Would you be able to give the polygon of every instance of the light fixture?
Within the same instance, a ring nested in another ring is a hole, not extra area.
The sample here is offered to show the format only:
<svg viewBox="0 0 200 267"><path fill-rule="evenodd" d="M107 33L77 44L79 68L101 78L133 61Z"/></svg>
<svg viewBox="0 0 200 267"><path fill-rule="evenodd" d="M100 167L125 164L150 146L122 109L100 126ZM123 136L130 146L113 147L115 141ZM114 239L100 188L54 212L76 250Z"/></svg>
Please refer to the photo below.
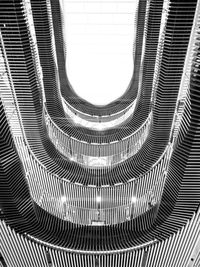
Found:
<svg viewBox="0 0 200 267"><path fill-rule="evenodd" d="M96 199L96 200L99 204L101 201L101 196L97 196Z"/></svg>
<svg viewBox="0 0 200 267"><path fill-rule="evenodd" d="M106 127L101 123L97 123L96 125L96 129L99 131L101 131Z"/></svg>
<svg viewBox="0 0 200 267"><path fill-rule="evenodd" d="M133 203L136 203L137 199L134 195L131 199L132 204Z"/></svg>
<svg viewBox="0 0 200 267"><path fill-rule="evenodd" d="M65 203L67 199L66 196L62 195L64 196L61 196L61 202L64 203Z"/></svg>
<svg viewBox="0 0 200 267"><path fill-rule="evenodd" d="M81 118L79 116L75 115L74 114L73 120L75 124L80 124L81 122Z"/></svg>

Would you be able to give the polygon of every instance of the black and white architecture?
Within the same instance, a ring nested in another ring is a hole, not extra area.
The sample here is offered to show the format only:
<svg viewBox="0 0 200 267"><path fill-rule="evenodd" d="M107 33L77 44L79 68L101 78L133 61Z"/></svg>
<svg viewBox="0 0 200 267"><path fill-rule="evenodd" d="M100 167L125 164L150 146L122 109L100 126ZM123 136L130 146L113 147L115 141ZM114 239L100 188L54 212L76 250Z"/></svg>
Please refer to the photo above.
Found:
<svg viewBox="0 0 200 267"><path fill-rule="evenodd" d="M63 16L62 7L59 0L0 0L0 179L0 267L80 267L200 267L200 261L200 15L200 1L168 0L139 0L135 23L135 40L133 52L134 64L133 75L128 88L122 96L104 107L96 106L80 98L73 89L67 76L66 67L66 44L63 32Z"/></svg>

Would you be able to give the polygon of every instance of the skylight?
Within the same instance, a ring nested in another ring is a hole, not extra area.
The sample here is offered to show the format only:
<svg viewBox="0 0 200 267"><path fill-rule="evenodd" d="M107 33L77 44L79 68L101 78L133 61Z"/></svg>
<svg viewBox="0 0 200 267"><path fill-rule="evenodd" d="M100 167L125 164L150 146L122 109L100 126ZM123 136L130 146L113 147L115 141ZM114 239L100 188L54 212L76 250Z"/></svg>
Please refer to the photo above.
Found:
<svg viewBox="0 0 200 267"><path fill-rule="evenodd" d="M133 71L133 50L135 25L134 25L137 0L130 1L114 0L101 1L95 0L91 1L83 0L75 1L65 0L60 0L63 8L64 28L65 37L67 52L67 58L66 63L67 73L70 83L75 91L79 96L96 105L103 105L107 104L121 96L127 89L131 79Z"/></svg>

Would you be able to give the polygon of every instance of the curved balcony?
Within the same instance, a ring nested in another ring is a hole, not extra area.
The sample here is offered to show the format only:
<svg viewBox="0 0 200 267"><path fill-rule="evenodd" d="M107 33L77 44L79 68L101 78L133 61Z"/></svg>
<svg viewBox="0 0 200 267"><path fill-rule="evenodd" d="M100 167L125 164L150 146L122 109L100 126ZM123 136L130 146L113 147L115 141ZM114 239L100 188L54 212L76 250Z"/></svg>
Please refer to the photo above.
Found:
<svg viewBox="0 0 200 267"><path fill-rule="evenodd" d="M66 157L71 160L86 167L91 167L95 168L104 167L111 167L122 162L136 154L140 149L148 137L151 125L152 117L152 111L149 115L146 120L137 131L133 132L132 134L121 140L116 141L108 143L87 143L83 141L71 137L64 132L56 125L48 114L45 108L44 110L46 123L48 135L50 139L59 152Z"/></svg>
<svg viewBox="0 0 200 267"><path fill-rule="evenodd" d="M33 199L44 209L60 218L69 220L79 224L88 224L88 221L81 219L87 217L89 213L91 214L89 223L95 223L97 214L99 219L99 223L112 224L122 222L138 216L143 213L149 208L159 202L161 198L164 185L167 168L171 153L171 146L169 145L159 160L149 171L139 178L134 178L125 184L121 183L114 186L95 187L91 185L86 187L79 184L71 184L68 180L62 179L47 171L45 167L39 162L30 148L21 128L22 134L19 128L19 136L13 134L26 174L27 179ZM80 152L88 150L93 145L94 150L90 152L89 156L93 163L89 165L97 167L101 166L105 163L97 163L99 158L104 162L104 157L116 156L117 160L110 162L111 166L122 161L122 152L126 152L125 159L132 153L137 153L138 149L134 150L137 145L137 140L142 143L138 144L141 146L147 137L151 122L148 116L149 121L147 120L143 126L136 132L132 135L116 143L107 144L88 144L71 138L67 148L70 156L74 156L77 162L79 158ZM54 126L49 128L55 136L55 143L56 147L60 146L61 135L59 137L60 131L56 129L54 133ZM172 129L179 129L180 119L175 117ZM113 145L113 150L111 154L106 154L109 150L106 146ZM12 128L13 117L11 116L8 119L13 132L15 127ZM112 218L113 210L122 209L116 212L117 218ZM133 136L135 147L131 142L127 142L127 139ZM65 133L62 145L68 144ZM5 88L11 95L11 102L13 101L12 94L6 86ZM75 210L74 216L70 216L71 211ZM139 137L135 138L135 134L139 132ZM18 118L20 121L20 115L17 111ZM17 115L14 122L17 124ZM14 94L15 89L11 88ZM53 193L52 188L56 188ZM180 99L183 97L180 94ZM17 106L17 101L14 101ZM175 137L175 132L172 136ZM150 112L150 119L152 115ZM105 145L105 151L103 149Z"/></svg>
<svg viewBox="0 0 200 267"><path fill-rule="evenodd" d="M110 225L126 221L141 215L153 206L158 205L161 199L168 166L172 150L171 144L167 147L163 154L147 173L137 178L133 178L127 183L116 184L115 186L107 186L97 187L92 185L86 186L79 184L72 184L66 179L61 179L57 176L51 173L40 163L31 150L26 139L22 123L19 123L20 119L20 114L17 101L13 101L14 89L6 85L4 89L6 95L2 96L5 104L9 109L11 102L15 103L10 111L17 116L8 116L8 119L18 151L22 161L33 200L45 210L54 215L64 220L68 220L74 223L83 225L87 224L96 225ZM90 157L97 157L96 153L101 153L99 146L116 145L115 152L119 147L119 143L123 144L123 141L126 141L126 150L122 149L120 152L115 154L119 156L121 152L126 151L126 155L131 155L135 150L131 150L132 146L125 139L113 144L87 144L71 138L72 142L69 142L68 148L71 156L78 154L75 149L77 149L78 144L86 145L83 150L88 151L89 146L94 145L94 154L89 154ZM151 124L152 113L151 112L145 124L129 137L133 137L134 142L138 141L142 143L142 136L144 136L143 142L147 138L149 129ZM63 145L66 144L66 135L59 130L54 125L48 128L53 129L51 133L55 136L55 145L58 145L59 140L63 140ZM181 120L175 115L172 127L172 137L175 137L175 130L179 128L180 123L176 123ZM177 105L177 112L181 115L184 110ZM18 135L14 134L16 130L15 125L21 126L18 130ZM109 156L102 153L97 156L99 157ZM59 133L62 133L65 139L60 138ZM6 80L6 75L3 70L5 76L3 80ZM180 100L184 97L180 95ZM120 162L121 158L115 162ZM13 113L14 109L18 111ZM7 110L7 116L9 113Z"/></svg>
<svg viewBox="0 0 200 267"><path fill-rule="evenodd" d="M49 266L61 266L64 261L70 265L67 266L73 266L74 262L78 266L84 266L83 264L87 264L86 266L110 266L111 263L115 263L119 266L140 266L144 263L146 263L150 266L167 266L168 262L173 262L172 267L177 266L186 266L185 263L191 261L191 250L195 251L198 245L198 239L200 231L200 210L198 209L197 213L194 213L191 220L188 220L186 225L181 228L177 233L173 233L169 238L165 238L161 243L156 237L150 241L137 246L131 246L124 249L123 248L116 250L103 250L99 251L95 250L90 250L72 249L61 246L54 245L50 242L46 242L29 234L20 234L15 230L11 229L4 221L0 221L0 226L2 230L2 242L6 245L2 247L2 253L12 267L17 261L18 266L44 266L44 263L48 262ZM15 255L20 255L19 257L10 257L10 252L14 247ZM21 251L26 251L28 257L21 257ZM195 262L198 267L199 257L196 257ZM160 257L155 257L156 253L159 253ZM14 239L17 242L13 242ZM186 250L185 248L191 248ZM37 254L37 257L33 257ZM177 258L177 252L179 256Z"/></svg>
<svg viewBox="0 0 200 267"><path fill-rule="evenodd" d="M172 150L171 143L167 146L163 154L160 158L149 171L140 177L131 179L128 183L115 184L114 186L107 186L97 187L92 185L84 186L78 183L72 184L66 179L61 180L58 176L51 173L39 162L30 149L21 137L15 138L15 139L15 140L18 151L26 172L26 177L29 185L30 191L34 201L44 209L50 213L64 220L67 220L77 224L86 225L109 225L121 223L134 218L144 213L149 209L156 205L159 205L161 198Z"/></svg>
<svg viewBox="0 0 200 267"><path fill-rule="evenodd" d="M11 128L17 149L23 164L30 190L31 195L34 201L45 210L54 215L64 220L67 220L80 225L110 225L120 223L134 218L144 213L152 207L159 204L161 198L172 150L172 144L168 145L158 161L154 164L150 170L140 177L134 177L126 183L116 184L113 186L108 186L97 187L92 185L84 186L81 184L73 184L66 179L62 179L47 170L36 157L30 148L24 132L22 123L20 123L20 114L17 103L14 101L15 104L12 108L13 115L13 108L16 109L15 116L8 116L8 120ZM135 134L140 134L137 138L141 143L141 132L147 135L150 126L152 113L151 112L146 122ZM2 95L2 98L9 101L3 104L8 107L15 97L12 93L12 88L5 86L5 90L6 96ZM18 126L18 133L16 136L16 123ZM59 135L56 140L59 140Z"/></svg>
<svg viewBox="0 0 200 267"><path fill-rule="evenodd" d="M130 227L135 222L127 223L129 231L125 231L126 226L122 225L112 227L88 227L90 231L85 231L85 227L74 225L76 232L72 232L72 238L69 245L71 234L67 235L62 220L62 237L56 235L63 247L58 246L53 237L44 234L46 228L57 231L58 224L44 217L37 218L44 222L39 229L34 223L31 216L20 221L13 211L13 206L8 202L7 214L1 214L2 218L9 216L7 222L1 221L0 223L2 238L1 260L5 258L6 262L1 264L11 266L58 266L64 264L80 266L109 266L113 264L120 266L167 266L171 263L172 267L189 265L200 266L198 255L198 260L194 254L196 250L199 256L200 215L199 210L199 176L199 155L198 151L200 142L198 112L198 104L200 103L199 92L199 47L196 39L195 44L195 59L192 64L190 91L187 102L191 101L191 105L186 102L184 107L184 97L180 93L177 103L170 139L173 145L177 136L178 141L174 147L178 147L172 158L167 179L169 185L168 192L164 194L159 211L157 223L146 231L145 236L140 236L140 243L147 238L154 241L142 247L133 247L132 243L135 241L134 230ZM123 210L127 203L133 207L133 219L139 209L145 211L146 200L142 202L140 196L148 194L152 197L149 208L157 202L155 194L162 196L162 185L165 181L167 170L172 148L170 144L164 153L163 158L153 166L150 173L129 181L129 183L112 186L98 188L90 186L86 187L76 184L71 184L48 172L44 166L38 161L21 132L18 115L15 111L17 101L10 101L6 85L2 82L4 102L8 119L18 150L21 149L21 157L32 196L46 210L57 216L62 216L58 209L53 209L57 200L60 205L64 220L70 220L75 223L84 224L80 210L76 209L73 217L72 215L74 207L81 207L84 213L89 207L91 211L91 225L114 224L120 218L124 219L124 213L117 212L117 217L110 222L107 213L108 209L112 217L110 210L119 207ZM6 161L7 166L5 170L12 169L12 176L7 173L8 180L3 176L1 180L8 188L5 195L4 186L1 191L5 201L12 197L16 199L18 195L11 189L15 187L23 190L18 178L18 169L14 166L16 161L7 154ZM172 211L169 203L174 193L176 200ZM23 209L31 214L29 206L21 200ZM14 146L10 139L3 146L3 156L6 146ZM13 133L16 125L19 127L18 137ZM143 228L145 220L141 219L139 227ZM112 197L115 203L110 203L107 195ZM42 238L35 236L36 231L42 234ZM189 13L187 3L182 7ZM85 196L92 201L88 203L83 197ZM63 236L67 236L67 242L62 241ZM52 196L53 205L47 199ZM73 202L69 202L68 196L72 197ZM152 184L156 178L158 183ZM128 238L132 233L131 242ZM187 86L184 93L188 93ZM122 196L128 197L124 201ZM13 230L13 221L16 225ZM181 0L177 6L178 11ZM186 81L190 76L185 76ZM75 249L70 249L75 244ZM143 192L143 186L147 191ZM71 232L72 226L67 233ZM94 239L90 242L93 234ZM154 1L156 7L158 2ZM180 25L185 30L185 26ZM54 189L58 193L53 193ZM92 212L96 212L94 217ZM124 240L123 245L120 240ZM37 229L34 233L33 228ZM164 154L169 152L168 156Z"/></svg>
<svg viewBox="0 0 200 267"><path fill-rule="evenodd" d="M88 114L81 112L73 107L62 97L62 101L64 110L66 114L72 122L79 126L89 128L94 130L101 131L116 127L122 124L130 118L133 113L135 109L136 103L136 99L126 108L123 110L113 114L101 116L93 115Z"/></svg>
<svg viewBox="0 0 200 267"><path fill-rule="evenodd" d="M45 210L54 215L64 220L67 220L80 225L110 225L126 221L136 217L144 213L152 207L159 204L161 199L169 162L171 156L172 148L177 132L180 127L181 119L180 117L184 110L181 103L186 101L185 96L181 91L178 99L171 131L171 137L172 143L167 146L163 154L150 170L140 177L134 177L127 183L115 184L115 186L108 186L97 187L92 185L84 186L81 184L73 184L66 179L61 179L46 169L35 156L27 142L22 123L20 123L20 114L15 95L13 89L9 87L9 83L5 81L2 97L10 126L18 152L22 161L33 200ZM149 116L146 128L140 128L146 133L151 121L151 116ZM2 70L4 74L4 81L8 80L6 73ZM187 86L181 89L187 92ZM10 103L15 103L15 105L10 106ZM16 124L18 126L16 134ZM59 135L56 140L59 140ZM184 75L185 78L189 77Z"/></svg>

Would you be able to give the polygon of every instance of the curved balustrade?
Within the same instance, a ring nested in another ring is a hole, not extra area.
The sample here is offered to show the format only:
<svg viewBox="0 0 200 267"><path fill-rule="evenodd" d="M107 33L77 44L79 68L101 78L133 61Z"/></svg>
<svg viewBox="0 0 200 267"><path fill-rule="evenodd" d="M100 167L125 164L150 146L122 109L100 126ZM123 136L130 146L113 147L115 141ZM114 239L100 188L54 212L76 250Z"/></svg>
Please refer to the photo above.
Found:
<svg viewBox="0 0 200 267"><path fill-rule="evenodd" d="M109 225L126 221L136 217L142 214L155 205L159 205L161 198L171 154L173 148L174 138L172 138L172 143L167 146L163 154L150 170L140 177L131 179L128 183L109 186L96 187L91 185L87 186L83 186L79 184L71 184L67 179L62 179L46 170L45 166L40 163L31 150L26 139L20 120L18 107L10 103L17 103L15 97L12 93L12 87L9 87L8 77L4 74L5 85L1 96L3 100L8 119L18 152L22 161L33 200L45 210L54 215L64 220L68 220L76 224L89 225ZM180 98L177 103L172 130L172 137L176 137L175 136L180 125L179 119L176 115L177 112L181 114L185 109L179 108ZM151 116L148 117L149 122L142 126L143 132L147 134L147 130L150 124ZM19 125L16 135L16 125ZM74 146L71 146L71 151L73 151ZM17 109L15 113L13 109ZM12 111L9 114L8 110ZM65 134L59 131L59 133ZM16 115L11 115L11 113Z"/></svg>
<svg viewBox="0 0 200 267"><path fill-rule="evenodd" d="M33 200L45 210L54 215L64 220L68 220L74 223L85 225L99 225L103 224L108 225L119 223L136 217L142 214L152 207L160 202L172 149L172 145L169 144L163 154L160 158L149 171L140 177L131 179L128 183L109 186L95 187L91 185L87 186L83 186L79 184L73 184L65 179L62 179L46 170L45 166L40 163L31 150L26 139L22 123L19 123L20 119L19 107L17 105L16 96L12 94L13 89L9 82L3 70L5 83L4 91L2 97L8 117L8 119L18 152L22 161ZM58 140L62 140L64 149L69 153L71 157L83 151L91 152L86 155L91 158L97 156L96 153L99 153L98 158L116 155L116 160L112 164L122 161L122 152L125 152L126 157L134 153L140 148L147 137L151 123L152 114L151 112L146 121L136 133L117 143L105 144L87 144L66 136L66 134L56 128L56 126L49 120L47 124L57 147L61 146ZM175 117L175 121L172 127L172 135L175 135L174 129L178 127L176 122L179 118ZM108 146L112 146L115 153L109 154ZM18 125L18 133L16 136L16 125ZM69 144L67 149L64 144ZM88 149L93 146L93 150ZM17 112L13 112L15 108ZM7 112L11 109L11 113Z"/></svg>
<svg viewBox="0 0 200 267"><path fill-rule="evenodd" d="M158 162L145 174L124 184L120 184L113 186L109 186L95 187L91 185L87 186L83 186L80 184L72 184L68 181L57 176L47 171L39 162L21 137L16 137L15 141L26 172L26 177L29 184L30 191L34 201L44 209L60 218L64 220L68 220L74 223L85 225L104 225L116 224L136 217L142 214L152 207L160 202L164 185L168 166L172 150L172 146L169 144Z"/></svg>
<svg viewBox="0 0 200 267"><path fill-rule="evenodd" d="M35 156L28 144L21 120L21 117L15 92L12 86L12 80L3 68L5 85L4 85L1 96L4 104L7 117L15 143L25 171L27 180L33 200L45 210L54 215L62 219L71 221L78 224L102 224L113 224L125 221L140 215L158 201L153 199L152 191L150 195L148 190L154 190L152 185L156 185L157 180L152 178L150 174L143 176L138 179L134 179L126 184L120 184L113 186L102 187L84 186L77 184L72 184L68 181L60 178L54 174L50 173L40 162ZM138 146L142 145L141 135L145 139L148 134L148 130L150 126L151 118L151 113L146 124L141 127L137 133L137 139L139 143ZM128 140L126 153L130 156L133 152L130 141L132 136L120 142L124 143ZM160 193L164 184L163 178L161 179L161 185ZM95 154L97 149L97 144L93 144L94 150ZM118 144L114 142L114 150ZM107 154L100 154L100 156L106 156ZM73 145L71 149L74 154ZM107 148L102 152L106 153ZM153 192L154 196L158 193ZM117 158L116 162L120 161ZM161 162L165 162L166 159Z"/></svg>
<svg viewBox="0 0 200 267"><path fill-rule="evenodd" d="M4 76L5 85L2 97L15 143L22 161L33 200L45 210L54 215L62 219L70 221L77 224L87 224L96 225L104 224L109 225L126 221L136 217L142 214L152 207L160 202L173 146L174 138L172 138L172 144L167 146L163 154L150 170L140 177L131 179L128 183L109 186L95 187L91 185L87 186L83 186L79 184L73 184L65 179L62 179L46 170L45 166L40 163L31 150L26 139L23 128L23 124L19 123L20 119L20 114L19 109L12 85L11 79L6 78L5 70L1 70ZM105 144L88 144L77 140L68 136L55 126L46 113L47 128L56 147L63 150L68 155L79 163L98 166L97 159L101 158L102 162L104 158L114 156L115 160L105 161L108 167L116 164L132 155L138 151L146 139L148 135L151 123L152 112L144 123L135 133L125 139L115 143ZM171 132L173 137L175 137L180 126L180 119L175 114ZM182 101L186 100L179 97L175 113L183 114ZM85 156L84 152L85 150L88 162L79 159L79 155ZM16 136L16 125L20 127ZM15 108L17 112L13 112Z"/></svg>
<svg viewBox="0 0 200 267"><path fill-rule="evenodd" d="M48 114L45 108L44 110L47 130L49 137L59 152L69 159L87 167L110 167L123 161L129 158L137 153L140 149L144 143L148 136L150 129L152 118L152 111L149 115L146 120L139 129L130 135L123 139L118 141L107 143L87 143L69 136L65 133L56 125Z"/></svg>
<svg viewBox="0 0 200 267"><path fill-rule="evenodd" d="M12 114L14 109L16 109L15 116L8 115L8 109L11 103L18 104L14 100L16 96L12 94L12 87L9 87L7 82L2 95L6 109L11 130L18 152L23 164L32 199L45 210L54 215L64 220L68 220L76 224L89 225L110 225L126 221L141 215L153 206L159 203L162 195L162 191L165 183L165 179L172 149L172 145L168 145L162 156L149 171L140 177L131 179L127 184L117 184L114 186L109 186L96 187L91 185L85 186L70 183L67 179L61 179L56 175L48 171L35 156L28 144L23 128L23 126L20 122L20 114L17 106L12 105ZM149 116L146 128L142 127L143 133L147 134L147 130L150 124L151 116ZM18 125L17 134L15 125Z"/></svg>
<svg viewBox="0 0 200 267"><path fill-rule="evenodd" d="M133 113L135 109L136 103L136 99L126 108L123 110L119 112L105 116L94 116L89 114L83 113L79 111L67 103L65 99L62 96L62 101L64 110L66 114L72 121L72 122L81 126L84 127L99 131L104 130L106 130L120 125L130 118Z"/></svg>
<svg viewBox="0 0 200 267"><path fill-rule="evenodd" d="M147 266L152 267L168 266L169 262L172 263L171 267L180 266L187 266L184 264L191 262L191 251L195 251L195 247L197 248L200 229L200 209L198 212L193 214L192 219L187 221L187 224L171 236L160 242L155 238L148 242L136 246L132 246L115 250L89 250L73 249L48 243L29 234L20 234L6 225L5 221L0 221L0 228L2 231L2 242L5 246L2 246L2 254L10 265L8 266L15 266L17 261L18 266L33 266L44 267L48 259L49 266L63 266L63 262L67 263L67 266L97 266L97 262L101 266L111 266L110 263L115 263L115 267L128 266L141 266L144 262L144 258L147 259ZM10 257L10 251L16 251L19 257ZM20 253L22 251L26 251L26 257L22 257ZM194 263L199 262L197 255L194 259ZM160 257L154 257L157 253ZM178 252L179 257L176 256ZM186 251L185 248L189 248ZM198 264L194 266L199 266Z"/></svg>

